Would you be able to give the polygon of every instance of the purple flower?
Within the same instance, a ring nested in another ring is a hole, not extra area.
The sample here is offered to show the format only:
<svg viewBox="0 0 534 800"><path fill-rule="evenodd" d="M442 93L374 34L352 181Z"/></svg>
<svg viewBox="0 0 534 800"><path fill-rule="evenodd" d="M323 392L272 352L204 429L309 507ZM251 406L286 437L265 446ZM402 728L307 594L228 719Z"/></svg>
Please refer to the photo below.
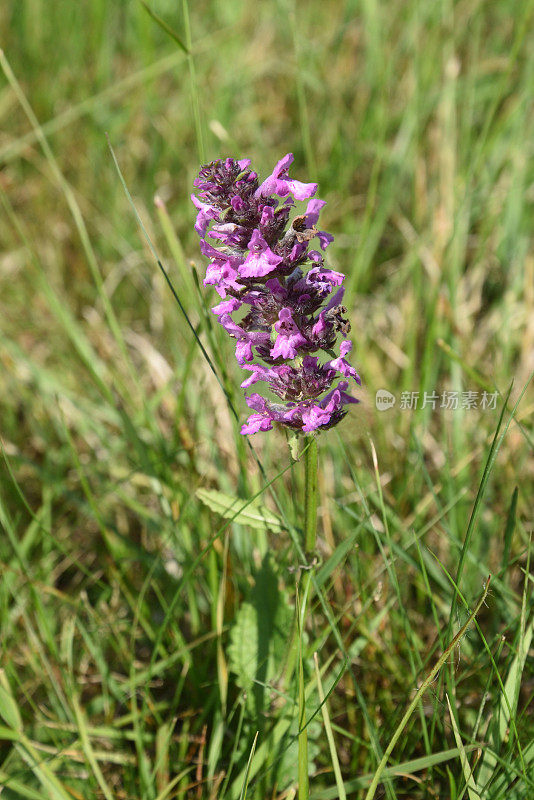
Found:
<svg viewBox="0 0 534 800"><path fill-rule="evenodd" d="M273 359L281 358L288 359L292 359L297 356L299 347L306 344L306 339L299 330L292 317L291 308L281 308L279 315L279 321L274 324L274 328L278 335L274 346L270 354Z"/></svg>
<svg viewBox="0 0 534 800"><path fill-rule="evenodd" d="M313 183L306 184L295 180L288 180L287 175L288 169L294 159L293 154L288 154L278 162L272 173L260 186L256 192L256 197L264 197L275 194L284 197L291 193L296 200L304 200L314 195L317 189L317 184Z"/></svg>
<svg viewBox="0 0 534 800"><path fill-rule="evenodd" d="M242 427L241 434L249 434L272 429L272 422L276 420L269 411L267 401L258 394L253 394L246 398L247 405L251 408L256 410L258 413L250 415L246 423Z"/></svg>
<svg viewBox="0 0 534 800"><path fill-rule="evenodd" d="M326 202L318 199L311 199L308 204L305 215L306 228L313 229L317 222L318 222L320 210L326 205ZM320 245L323 250L334 240L334 237L329 233L322 231L318 231L316 235L319 239Z"/></svg>
<svg viewBox="0 0 534 800"><path fill-rule="evenodd" d="M261 235L258 230L254 230L248 246L250 250L249 254L240 268L239 273L241 277L255 278L256 277L263 277L272 272L282 261L282 257L274 254Z"/></svg>
<svg viewBox="0 0 534 800"><path fill-rule="evenodd" d="M195 229L199 235L203 238L210 223L210 220L214 220L219 218L217 211L210 205L199 200L192 193L191 197L192 201L199 211L196 218Z"/></svg>
<svg viewBox="0 0 534 800"><path fill-rule="evenodd" d="M242 306L242 302L235 297L231 297L227 300L224 300L220 303L212 307L212 312L217 315L226 314L230 314Z"/></svg>
<svg viewBox="0 0 534 800"><path fill-rule="evenodd" d="M340 356L336 359L331 360L328 364L329 367L338 371L346 377L353 377L357 383L361 385L360 379L354 367L352 367L344 357L346 355L352 350L352 342L345 340L340 344Z"/></svg>
<svg viewBox="0 0 534 800"><path fill-rule="evenodd" d="M332 235L316 228L325 201L313 198L318 185L290 179L287 173L294 157L289 154L280 160L270 176L260 184L256 173L249 169L250 161L227 158L204 166L194 182L198 194L191 197L198 212L195 227L201 238L200 249L210 260L204 281L204 285L213 285L222 300L212 308L222 326L236 342L236 357L240 366L251 374L240 384L245 390L261 381L278 400L274 401L254 392L245 398L252 412L240 432L247 435L272 429L274 422L303 434L328 429L339 422L347 412L346 406L359 401L347 392L350 381L361 384L356 369L346 360L353 344L346 338L350 329L342 304L344 275L325 266L323 254L310 248L310 243L317 238L322 251L333 241ZM289 219L295 201L308 200L305 214ZM337 357L333 352L339 332L343 336ZM331 359L321 361L320 352L327 352ZM206 235L214 241L213 245L206 241Z"/></svg>
<svg viewBox="0 0 534 800"><path fill-rule="evenodd" d="M241 366L247 361L251 361L254 356L253 351L253 346L264 345L270 341L270 336L268 332L256 331L248 331L234 322L229 313L223 313L219 318L220 323L231 336L237 340L236 349L236 358Z"/></svg>

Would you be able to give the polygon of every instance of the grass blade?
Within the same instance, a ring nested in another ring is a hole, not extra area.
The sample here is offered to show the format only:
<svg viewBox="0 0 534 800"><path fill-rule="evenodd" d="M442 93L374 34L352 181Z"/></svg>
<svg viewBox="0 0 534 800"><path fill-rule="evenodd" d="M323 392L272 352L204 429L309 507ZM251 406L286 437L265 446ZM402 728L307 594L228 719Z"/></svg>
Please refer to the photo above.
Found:
<svg viewBox="0 0 534 800"><path fill-rule="evenodd" d="M154 12L144 0L140 0L143 7L148 14L165 32L180 48L185 54L189 55L189 50L177 34L159 15Z"/></svg>
<svg viewBox="0 0 534 800"><path fill-rule="evenodd" d="M319 698L321 705L321 710L329 747L330 755L335 777L339 800L346 800L346 794L340 767L329 714L326 702L320 674L318 659L317 653L315 651L314 656L315 671L317 683Z"/></svg>
<svg viewBox="0 0 534 800"><path fill-rule="evenodd" d="M484 602L489 590L490 579L488 578L482 595L473 611L466 622L454 637L449 645L439 658L437 662L419 688L395 731L376 771L372 782L365 796L365 800L372 800L375 795L377 787L388 760L408 721L419 701L440 670L443 665L460 640L461 640L475 618Z"/></svg>

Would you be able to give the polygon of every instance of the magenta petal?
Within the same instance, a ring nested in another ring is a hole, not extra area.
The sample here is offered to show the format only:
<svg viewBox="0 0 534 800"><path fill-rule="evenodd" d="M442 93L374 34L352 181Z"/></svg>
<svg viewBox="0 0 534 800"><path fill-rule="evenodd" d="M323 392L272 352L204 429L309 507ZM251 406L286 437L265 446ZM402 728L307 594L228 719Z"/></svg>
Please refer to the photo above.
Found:
<svg viewBox="0 0 534 800"><path fill-rule="evenodd" d="M331 412L327 410L323 409L318 406L312 406L312 407L303 411L302 418L304 424L302 430L305 432L310 432L328 423L331 417Z"/></svg>
<svg viewBox="0 0 534 800"><path fill-rule="evenodd" d="M287 359L291 359L295 357L297 353L296 349L290 342L288 338L279 335L270 353L270 354L273 359L283 358Z"/></svg>
<svg viewBox="0 0 534 800"><path fill-rule="evenodd" d="M322 332L326 330L326 326L325 317L324 311L321 311L317 320L312 328L312 336L319 336Z"/></svg>
<svg viewBox="0 0 534 800"><path fill-rule="evenodd" d="M277 177L282 174L286 174L289 167L294 161L294 155L291 153L287 153L283 158L278 161L273 173Z"/></svg>
<svg viewBox="0 0 534 800"><path fill-rule="evenodd" d="M282 299L287 297L287 290L280 282L277 278L272 278L265 282L266 289L274 295Z"/></svg>
<svg viewBox="0 0 534 800"><path fill-rule="evenodd" d="M318 199L313 199L308 202L305 215L305 219L306 227L310 228L318 222L320 211L326 204L326 201Z"/></svg>
<svg viewBox="0 0 534 800"><path fill-rule="evenodd" d="M252 394L245 397L245 400L248 406L253 410L260 412L267 412L267 401L260 395L256 393L252 393Z"/></svg>
<svg viewBox="0 0 534 800"><path fill-rule="evenodd" d="M330 243L334 241L334 237L330 234L320 230L317 234L317 238L319 239L320 245L323 250L327 248Z"/></svg>
<svg viewBox="0 0 534 800"><path fill-rule="evenodd" d="M233 210L237 213L241 212L246 207L243 199L238 196L235 196L230 199L230 204Z"/></svg>
<svg viewBox="0 0 534 800"><path fill-rule="evenodd" d="M230 297L229 299L222 302L212 307L212 312L217 315L231 313L236 310L241 306L241 301L234 297Z"/></svg>
<svg viewBox="0 0 534 800"><path fill-rule="evenodd" d="M296 180L286 181L285 182L287 189L284 193L276 192L282 196L288 193L292 193L295 199L301 201L309 198L313 196L317 190L318 186L316 183L305 183Z"/></svg>
<svg viewBox="0 0 534 800"><path fill-rule="evenodd" d="M239 270L239 274L243 277L264 277L275 269L282 261L282 257L273 253L257 229L255 229L249 242L250 252Z"/></svg>
<svg viewBox="0 0 534 800"><path fill-rule="evenodd" d="M251 361L253 357L252 346L251 342L242 340L239 340L236 345L236 358L239 364L242 365L247 361Z"/></svg>
<svg viewBox="0 0 534 800"><path fill-rule="evenodd" d="M260 253L250 253L243 264L239 269L239 274L243 277L263 277L274 271L283 258L277 256L269 250L269 252L264 251Z"/></svg>
<svg viewBox="0 0 534 800"><path fill-rule="evenodd" d="M261 414L252 414L243 425L240 432L243 435L252 435L258 432L270 430L272 429L272 419Z"/></svg>
<svg viewBox="0 0 534 800"><path fill-rule="evenodd" d="M340 346L340 355L339 357L328 362L324 366L338 371L346 377L353 377L358 382L360 382L355 368L350 365L348 361L345 360L345 356L352 350L352 342L349 340L344 340Z"/></svg>
<svg viewBox="0 0 534 800"><path fill-rule="evenodd" d="M325 312L335 307L340 305L343 299L344 294L345 290L344 287L341 287L330 300L324 309Z"/></svg>
<svg viewBox="0 0 534 800"><path fill-rule="evenodd" d="M268 225L268 223L272 221L274 217L274 209L270 206L264 206L261 217L260 224L263 227Z"/></svg>
<svg viewBox="0 0 534 800"><path fill-rule="evenodd" d="M293 154L287 154L284 158L279 161L275 167L271 175L261 184L256 192L256 197L268 197L269 195L276 194L282 197L293 194L294 198L298 200L308 199L314 194L317 189L317 184L313 183L306 184L296 180L287 180L287 171L294 159Z"/></svg>
<svg viewBox="0 0 534 800"><path fill-rule="evenodd" d="M219 220L219 212L212 206L199 200L194 194L191 194L191 199L198 211L195 224L195 229L201 238L204 238L208 227L211 220Z"/></svg>
<svg viewBox="0 0 534 800"><path fill-rule="evenodd" d="M267 380L270 370L265 368L260 365L243 365L243 368L251 371L251 375L239 385L243 388L247 388L255 383L263 380Z"/></svg>
<svg viewBox="0 0 534 800"><path fill-rule="evenodd" d="M198 193L191 198L198 212L195 227L201 238L200 249L209 260L204 283L213 286L221 299L212 308L222 326L235 341L236 359L247 375L241 384L245 390L261 381L280 399L273 402L255 393L245 399L252 411L240 431L245 435L271 430L275 422L302 433L324 430L337 424L346 414L346 405L360 402L347 392L349 379L361 380L347 359L352 346L348 339L340 343L338 357L324 363L324 357L311 354L332 349L338 331L345 327L342 284L344 276L325 267L322 252L334 239L328 232L316 230L325 201L313 197L318 185L295 180L288 175L294 156L289 152L278 162L269 176L261 184L248 159L224 158L202 166L194 183ZM291 208L300 200L308 200L303 222L288 229ZM309 249L314 235L317 241L314 249ZM306 236L297 235L306 229Z"/></svg>

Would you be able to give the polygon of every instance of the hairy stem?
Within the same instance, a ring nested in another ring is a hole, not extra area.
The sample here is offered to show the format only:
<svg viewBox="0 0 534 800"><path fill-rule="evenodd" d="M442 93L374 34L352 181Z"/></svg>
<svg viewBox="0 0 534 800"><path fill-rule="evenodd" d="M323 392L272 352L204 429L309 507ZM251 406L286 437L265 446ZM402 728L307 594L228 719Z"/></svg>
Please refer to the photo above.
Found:
<svg viewBox="0 0 534 800"><path fill-rule="evenodd" d="M317 442L314 436L312 435L307 437L307 447L304 454L305 462L305 500L304 523L305 551L306 555L314 555L316 544L317 518Z"/></svg>
<svg viewBox="0 0 534 800"><path fill-rule="evenodd" d="M299 646L298 680L299 688L299 726L298 755L298 776L299 800L308 800L309 790L308 738L307 733L303 660L304 662L304 642L305 614L311 582L311 571L314 567L310 564L301 583L302 589L302 596L297 602L297 611ZM316 546L317 516L317 443L314 436L308 436L306 440L306 449L304 453L305 479L304 514L304 547L306 555L311 561L314 557Z"/></svg>

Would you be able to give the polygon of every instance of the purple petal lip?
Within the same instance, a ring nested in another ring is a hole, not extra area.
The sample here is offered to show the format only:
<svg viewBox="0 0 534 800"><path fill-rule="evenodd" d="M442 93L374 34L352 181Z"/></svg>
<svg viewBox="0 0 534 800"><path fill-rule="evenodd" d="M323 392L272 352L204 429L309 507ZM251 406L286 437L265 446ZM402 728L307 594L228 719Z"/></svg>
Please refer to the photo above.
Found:
<svg viewBox="0 0 534 800"><path fill-rule="evenodd" d="M243 424L240 433L244 435L251 435L261 431L267 431L272 429L272 424L273 420L267 416L264 416L260 414L253 414L248 418L247 422Z"/></svg>
<svg viewBox="0 0 534 800"><path fill-rule="evenodd" d="M326 201L318 199L313 199L308 202L306 211L305 216L305 223L307 228L312 228L318 221L321 209L326 205Z"/></svg>
<svg viewBox="0 0 534 800"><path fill-rule="evenodd" d="M212 312L217 315L225 314L229 314L233 312L238 309L241 305L241 301L234 297L230 297L229 299L222 302L212 307Z"/></svg>
<svg viewBox="0 0 534 800"><path fill-rule="evenodd" d="M250 253L239 270L239 274L243 277L263 277L274 271L281 260L269 251L269 253Z"/></svg>
<svg viewBox="0 0 534 800"><path fill-rule="evenodd" d="M327 248L330 243L334 241L334 237L330 234L323 231L319 231L316 235L319 240L321 248L324 250Z"/></svg>
<svg viewBox="0 0 534 800"><path fill-rule="evenodd" d="M219 213L210 205L202 202L192 193L191 200L199 211L198 212L195 224L195 229L202 238L204 237L211 220L219 220Z"/></svg>
<svg viewBox="0 0 534 800"><path fill-rule="evenodd" d="M265 226L274 219L274 209L269 206L264 206L260 222L261 226Z"/></svg>

